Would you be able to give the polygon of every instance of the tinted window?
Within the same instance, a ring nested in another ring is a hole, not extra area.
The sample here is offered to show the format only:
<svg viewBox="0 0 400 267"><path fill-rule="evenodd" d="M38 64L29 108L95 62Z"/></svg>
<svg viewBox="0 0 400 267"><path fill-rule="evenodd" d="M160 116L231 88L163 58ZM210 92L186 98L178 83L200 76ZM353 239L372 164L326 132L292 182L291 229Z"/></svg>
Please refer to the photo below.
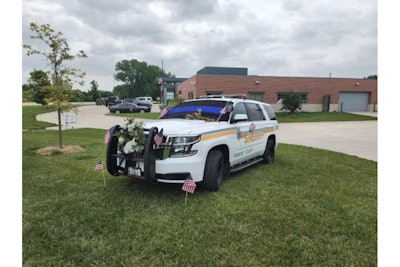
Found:
<svg viewBox="0 0 400 267"><path fill-rule="evenodd" d="M276 120L276 117L274 112L271 106L265 105L263 105L263 106L267 113L269 118L271 119L269 120Z"/></svg>
<svg viewBox="0 0 400 267"><path fill-rule="evenodd" d="M229 112L223 112L224 108L228 103L225 101L200 100L198 101L191 101L183 102L176 106L168 110L167 114L162 118L165 119L176 118L180 118L184 119L189 114L195 113L201 111L202 116L215 121L227 121L229 117Z"/></svg>
<svg viewBox="0 0 400 267"><path fill-rule="evenodd" d="M246 103L246 105L248 112L249 121L254 121L265 120L265 118L261 109L259 105L252 103Z"/></svg>

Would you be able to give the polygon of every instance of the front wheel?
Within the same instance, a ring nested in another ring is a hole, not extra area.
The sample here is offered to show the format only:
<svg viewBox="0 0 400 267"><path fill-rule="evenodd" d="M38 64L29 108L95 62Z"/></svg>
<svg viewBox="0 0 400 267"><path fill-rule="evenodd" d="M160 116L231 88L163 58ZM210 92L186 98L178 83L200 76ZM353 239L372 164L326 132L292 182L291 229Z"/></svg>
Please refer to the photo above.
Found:
<svg viewBox="0 0 400 267"><path fill-rule="evenodd" d="M224 172L224 158L222 152L218 150L213 150L211 151L210 151L207 157L205 167L203 179L203 183L202 185L205 190L211 191L215 191L219 190L220 186L222 185Z"/></svg>
<svg viewBox="0 0 400 267"><path fill-rule="evenodd" d="M265 151L263 155L263 159L262 162L266 164L268 164L273 163L275 155L275 143L272 139L268 139Z"/></svg>

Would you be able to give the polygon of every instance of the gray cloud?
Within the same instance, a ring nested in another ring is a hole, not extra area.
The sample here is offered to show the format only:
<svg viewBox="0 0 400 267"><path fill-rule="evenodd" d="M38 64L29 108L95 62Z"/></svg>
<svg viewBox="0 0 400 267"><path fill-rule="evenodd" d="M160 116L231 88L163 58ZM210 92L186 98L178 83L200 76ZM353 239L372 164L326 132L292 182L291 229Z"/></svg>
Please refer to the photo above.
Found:
<svg viewBox="0 0 400 267"><path fill-rule="evenodd" d="M54 29L62 32L73 50L83 49L90 57L79 61L79 67L88 72L86 89L91 80L97 80L102 90L112 90L115 64L124 59L137 59L160 67L163 60L165 70L174 74L178 77L189 77L205 66L249 67L249 74L272 76L301 76L326 77L330 72L337 77L362 77L377 73L377 2L370 0L365 1L351 0L331 2L319 1L272 1L250 0L246 1L232 0L215 0L192 1L178 0L130 1L126 0L106 1L90 0L78 1L22 0L22 43L31 43L29 27L30 22L50 24ZM24 83L30 71L44 67L39 58L29 58L23 54L22 81Z"/></svg>

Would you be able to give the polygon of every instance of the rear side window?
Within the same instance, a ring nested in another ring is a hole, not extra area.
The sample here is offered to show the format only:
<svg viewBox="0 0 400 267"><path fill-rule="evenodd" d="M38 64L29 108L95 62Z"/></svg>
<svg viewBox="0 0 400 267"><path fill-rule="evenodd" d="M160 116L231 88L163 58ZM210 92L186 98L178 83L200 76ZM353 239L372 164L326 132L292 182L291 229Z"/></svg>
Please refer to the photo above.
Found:
<svg viewBox="0 0 400 267"><path fill-rule="evenodd" d="M263 105L264 109L266 110L267 114L271 121L272 120L276 120L276 116L271 106L265 105Z"/></svg>
<svg viewBox="0 0 400 267"><path fill-rule="evenodd" d="M256 121L265 120L265 118L261 108L259 105L252 103L246 103L246 105L248 113L249 121Z"/></svg>

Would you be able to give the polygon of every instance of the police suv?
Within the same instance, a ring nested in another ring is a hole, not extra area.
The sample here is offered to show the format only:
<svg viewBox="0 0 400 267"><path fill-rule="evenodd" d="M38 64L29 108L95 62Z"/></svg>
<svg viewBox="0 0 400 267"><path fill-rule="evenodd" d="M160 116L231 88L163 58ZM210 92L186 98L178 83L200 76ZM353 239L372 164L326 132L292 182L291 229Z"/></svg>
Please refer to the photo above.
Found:
<svg viewBox="0 0 400 267"><path fill-rule="evenodd" d="M143 130L146 140L142 153L138 156L133 157L123 153L118 145L118 132L122 130L120 125L116 125L109 129L110 138L107 149L107 171L113 175L124 175L142 179L150 183L183 183L187 179L192 179L208 191L217 191L223 182L224 178L231 173L260 162L268 164L273 162L279 138L279 127L272 107L265 103L234 96L211 96L185 101L175 106L161 111L161 119L144 121Z"/></svg>

